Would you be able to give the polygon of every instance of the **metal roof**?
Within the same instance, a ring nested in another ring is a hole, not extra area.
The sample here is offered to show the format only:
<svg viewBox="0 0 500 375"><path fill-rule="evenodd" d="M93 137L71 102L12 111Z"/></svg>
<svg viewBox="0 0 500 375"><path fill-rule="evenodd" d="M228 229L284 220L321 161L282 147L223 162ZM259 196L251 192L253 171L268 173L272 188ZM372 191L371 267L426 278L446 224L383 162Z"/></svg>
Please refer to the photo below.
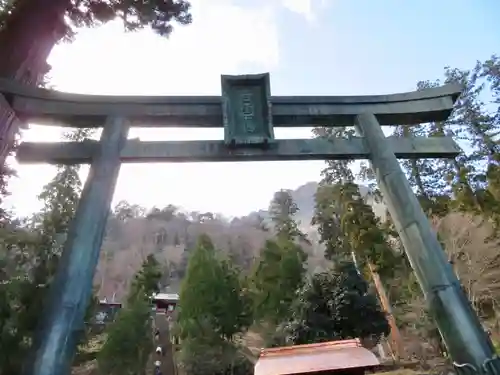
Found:
<svg viewBox="0 0 500 375"><path fill-rule="evenodd" d="M163 300L178 301L179 299L179 294L175 293L158 293L153 296L153 299L158 300Z"/></svg>
<svg viewBox="0 0 500 375"><path fill-rule="evenodd" d="M262 349L254 370L254 375L285 375L337 370L352 368L365 368L378 366L380 363L374 354L369 350L363 347L358 339L344 340L312 344L273 348L267 349Z"/></svg>

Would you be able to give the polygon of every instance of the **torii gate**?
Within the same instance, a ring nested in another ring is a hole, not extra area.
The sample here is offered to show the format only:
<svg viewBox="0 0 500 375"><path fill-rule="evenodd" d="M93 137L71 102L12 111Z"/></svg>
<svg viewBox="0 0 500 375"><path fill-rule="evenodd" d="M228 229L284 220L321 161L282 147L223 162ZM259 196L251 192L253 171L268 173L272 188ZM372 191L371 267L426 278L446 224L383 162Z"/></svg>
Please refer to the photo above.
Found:
<svg viewBox="0 0 500 375"><path fill-rule="evenodd" d="M30 375L64 375L68 373L76 345L75 334L81 327L92 288L92 280L98 259L109 209L121 163L209 161L246 161L344 159L370 159L386 204L403 241L404 247L458 372L500 374L500 363L489 338L483 330L446 257L396 158L454 158L461 150L450 137L417 138L386 138L380 125L413 124L446 120L461 91L460 87L452 85L401 94L373 96L310 96L270 97L270 74L222 76L222 96L174 97L100 96L70 94L16 85L9 81L0 81L0 90L20 121L72 127L104 127L100 141L39 144L24 142L18 147L17 158L22 163L91 163L91 169L83 190L76 216L71 225L58 271L52 287L43 323L43 334L37 347ZM150 127L225 127L224 141L166 141L145 142L126 139L130 126ZM332 139L275 140L273 127L322 126L349 126L356 125L361 136L350 139Z"/></svg>

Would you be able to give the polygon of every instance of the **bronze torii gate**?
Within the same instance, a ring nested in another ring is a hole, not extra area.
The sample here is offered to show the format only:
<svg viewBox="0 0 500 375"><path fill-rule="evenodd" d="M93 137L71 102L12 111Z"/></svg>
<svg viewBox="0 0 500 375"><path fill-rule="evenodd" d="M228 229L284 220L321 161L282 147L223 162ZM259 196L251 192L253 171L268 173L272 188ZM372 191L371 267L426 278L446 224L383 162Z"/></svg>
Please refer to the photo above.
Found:
<svg viewBox="0 0 500 375"><path fill-rule="evenodd" d="M100 141L57 143L21 143L16 154L21 163L91 163L91 169L83 191L76 216L71 225L56 278L52 286L30 375L68 375L76 344L76 333L82 328L84 315L92 289L92 280L98 259L109 209L121 163L126 162L247 161L333 159L370 159L387 206L400 234L407 254L457 369L463 373L500 373L500 366L490 339L484 331L448 262L443 251L396 158L451 158L459 155L460 149L450 137L420 138L385 138L380 125L411 124L446 120L462 88L454 85L401 94L373 96L315 97L270 97L270 74L237 76L222 76L222 96L173 97L94 96L62 93L48 90L17 86L8 81L0 81L0 90L20 121L72 127L104 127ZM209 141L145 142L126 139L130 126L151 127L225 127L225 141ZM349 126L356 125L361 137L346 139L275 140L273 126Z"/></svg>

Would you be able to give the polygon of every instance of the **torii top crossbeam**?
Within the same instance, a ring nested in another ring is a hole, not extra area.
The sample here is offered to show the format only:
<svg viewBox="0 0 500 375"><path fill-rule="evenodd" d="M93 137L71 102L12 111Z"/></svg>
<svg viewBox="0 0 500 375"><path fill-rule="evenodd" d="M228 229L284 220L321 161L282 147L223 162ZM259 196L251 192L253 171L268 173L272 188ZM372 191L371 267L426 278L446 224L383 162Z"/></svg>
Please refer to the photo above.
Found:
<svg viewBox="0 0 500 375"><path fill-rule="evenodd" d="M13 109L21 119L47 125L78 127L102 127L106 117L119 115L131 118L131 126L146 127L193 127L210 128L223 127L222 96L110 96L73 94L19 85L9 80L0 79L0 93L5 96ZM446 120L450 113L462 89L459 85L452 84L439 87L405 93L385 95L351 96L270 96L273 126L278 127L334 126L352 126L356 115L367 112L375 114L381 125L414 124Z"/></svg>
<svg viewBox="0 0 500 375"><path fill-rule="evenodd" d="M358 159L367 158L369 153L361 138L345 139L326 139L275 140L273 127L336 126L353 126L357 116L363 113L373 113L381 125L410 124L446 120L462 88L456 84L401 94L361 96L271 96L269 74L239 76L222 76L222 96L110 96L71 94L38 88L20 86L9 81L0 79L0 91L21 121L49 125L79 127L102 127L114 118L126 118L128 126L147 127L225 127L225 141L165 141L143 142L130 140L125 143L120 155L121 162L251 161L343 159ZM99 143L89 140L85 142L53 143L38 144L24 141L18 148L17 157L21 163L60 163L65 164L90 163ZM398 158L454 157L461 151L450 137L408 138L390 138L389 142Z"/></svg>

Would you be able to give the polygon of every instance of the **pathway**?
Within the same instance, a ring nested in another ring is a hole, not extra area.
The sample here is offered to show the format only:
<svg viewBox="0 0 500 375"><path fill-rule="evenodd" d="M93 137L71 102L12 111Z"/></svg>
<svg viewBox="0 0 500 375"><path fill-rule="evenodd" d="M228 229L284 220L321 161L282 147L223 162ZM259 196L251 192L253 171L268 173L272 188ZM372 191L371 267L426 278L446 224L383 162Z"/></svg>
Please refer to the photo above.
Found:
<svg viewBox="0 0 500 375"><path fill-rule="evenodd" d="M157 313L154 317L154 324L160 335L159 342L155 342L156 346L160 345L163 349L164 355L159 359L161 362L161 368L162 375L177 375L176 367L175 366L173 356L173 346L170 340L169 324L167 320L165 315L161 313ZM157 356L155 354L155 361Z"/></svg>

